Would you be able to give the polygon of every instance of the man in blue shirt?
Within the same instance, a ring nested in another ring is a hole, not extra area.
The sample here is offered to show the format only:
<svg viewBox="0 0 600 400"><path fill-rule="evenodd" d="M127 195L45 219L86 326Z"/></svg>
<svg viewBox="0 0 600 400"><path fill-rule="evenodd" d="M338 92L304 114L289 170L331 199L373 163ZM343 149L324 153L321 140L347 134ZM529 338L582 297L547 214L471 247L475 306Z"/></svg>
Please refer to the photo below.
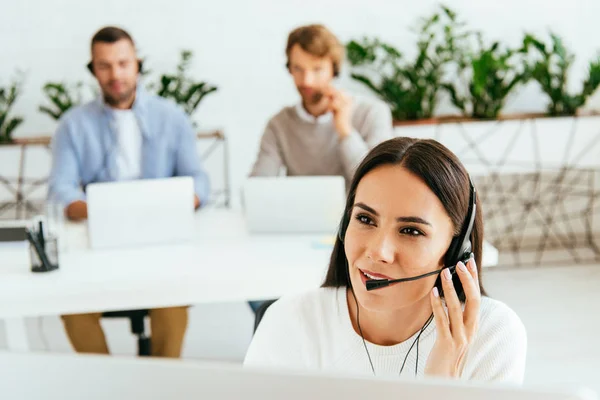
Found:
<svg viewBox="0 0 600 400"><path fill-rule="evenodd" d="M53 141L53 161L49 184L49 199L64 205L68 219L79 220L87 218L87 207L85 189L88 184L98 182L189 176L193 177L195 184L194 204L196 208L208 201L209 191L209 181L197 155L194 131L188 117L183 110L170 101L148 93L138 86L138 77L143 64L137 57L134 43L130 35L122 29L114 27L105 27L94 35L91 45L92 60L87 66L97 80L101 90L101 98L68 111L61 120ZM152 356L179 357L187 324L187 307L174 307L150 310L152 337ZM62 316L68 336L76 351L90 353L108 353L108 348L100 323L101 313Z"/></svg>

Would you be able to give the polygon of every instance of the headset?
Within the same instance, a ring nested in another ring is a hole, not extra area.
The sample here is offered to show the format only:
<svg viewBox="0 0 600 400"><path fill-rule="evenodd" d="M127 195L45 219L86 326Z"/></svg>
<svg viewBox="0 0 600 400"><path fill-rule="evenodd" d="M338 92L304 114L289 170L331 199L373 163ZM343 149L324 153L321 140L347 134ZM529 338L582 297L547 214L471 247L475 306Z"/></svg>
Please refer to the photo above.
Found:
<svg viewBox="0 0 600 400"><path fill-rule="evenodd" d="M459 235L453 239L445 256L445 266L455 266L459 261L466 262L471 256L473 249L471 238L475 220L476 212L476 189L469 177L470 191L470 201L468 213L463 225L463 230Z"/></svg>
<svg viewBox="0 0 600 400"><path fill-rule="evenodd" d="M90 61L87 65L86 63L86 67L91 74L92 72L92 75L95 75L92 61ZM138 73L140 73L140 75L143 71L143 61L138 59L137 61L138 65Z"/></svg>
<svg viewBox="0 0 600 400"><path fill-rule="evenodd" d="M449 247L444 257L444 268L449 268L450 272L453 273L458 262L466 263L472 255L473 248L471 238L475 220L476 212L476 190L469 176L470 192L470 199L468 212L459 235L453 238ZM368 291L386 287L393 283L412 281L438 274L444 269L441 269L413 277L390 280L367 280L366 287ZM350 221L350 213L344 213L338 234L339 239L343 244L346 231Z"/></svg>

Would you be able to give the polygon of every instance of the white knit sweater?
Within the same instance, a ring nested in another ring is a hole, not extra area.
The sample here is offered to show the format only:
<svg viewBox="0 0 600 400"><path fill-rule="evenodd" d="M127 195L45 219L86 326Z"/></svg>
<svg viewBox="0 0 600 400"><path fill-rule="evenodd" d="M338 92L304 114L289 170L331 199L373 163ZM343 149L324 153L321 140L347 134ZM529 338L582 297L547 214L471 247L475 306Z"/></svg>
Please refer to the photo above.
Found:
<svg viewBox="0 0 600 400"><path fill-rule="evenodd" d="M270 307L262 320L246 355L245 365L250 366L304 370L319 370L366 374L373 374L361 337L354 330L351 323L346 298L346 289L321 288L301 295L283 297ZM527 341L525 328L517 315L504 303L485 297L481 301L479 328L462 365L461 380L498 381L512 383L522 383L524 375ZM367 347L377 376L398 376L403 361L417 334L411 338L395 346L380 346L367 342ZM416 377L423 377L427 359L436 339L435 321L422 333L419 343L418 370ZM414 377L417 364L416 345L409 354L402 377Z"/></svg>

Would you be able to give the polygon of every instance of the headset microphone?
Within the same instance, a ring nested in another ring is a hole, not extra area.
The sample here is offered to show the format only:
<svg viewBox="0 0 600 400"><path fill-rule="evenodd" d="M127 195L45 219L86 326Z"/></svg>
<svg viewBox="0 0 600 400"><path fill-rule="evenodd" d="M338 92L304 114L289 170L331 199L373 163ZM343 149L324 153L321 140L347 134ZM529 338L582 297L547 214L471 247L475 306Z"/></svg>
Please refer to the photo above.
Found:
<svg viewBox="0 0 600 400"><path fill-rule="evenodd" d="M367 291L375 290L389 286L391 284L418 280L430 276L435 275L440 273L444 269L441 269L413 277L397 279L371 279L366 281L366 287ZM453 267L448 267L451 273L455 273L455 266L451 266Z"/></svg>

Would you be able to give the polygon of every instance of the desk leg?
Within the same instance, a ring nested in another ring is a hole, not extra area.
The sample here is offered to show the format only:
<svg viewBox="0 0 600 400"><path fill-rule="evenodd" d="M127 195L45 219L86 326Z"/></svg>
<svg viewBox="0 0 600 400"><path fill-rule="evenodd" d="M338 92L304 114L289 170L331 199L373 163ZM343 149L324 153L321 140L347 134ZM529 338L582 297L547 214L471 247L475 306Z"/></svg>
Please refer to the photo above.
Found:
<svg viewBox="0 0 600 400"><path fill-rule="evenodd" d="M8 351L22 352L26 352L30 350L30 348L26 329L25 318L10 318L4 320L5 325L6 329L7 347Z"/></svg>

